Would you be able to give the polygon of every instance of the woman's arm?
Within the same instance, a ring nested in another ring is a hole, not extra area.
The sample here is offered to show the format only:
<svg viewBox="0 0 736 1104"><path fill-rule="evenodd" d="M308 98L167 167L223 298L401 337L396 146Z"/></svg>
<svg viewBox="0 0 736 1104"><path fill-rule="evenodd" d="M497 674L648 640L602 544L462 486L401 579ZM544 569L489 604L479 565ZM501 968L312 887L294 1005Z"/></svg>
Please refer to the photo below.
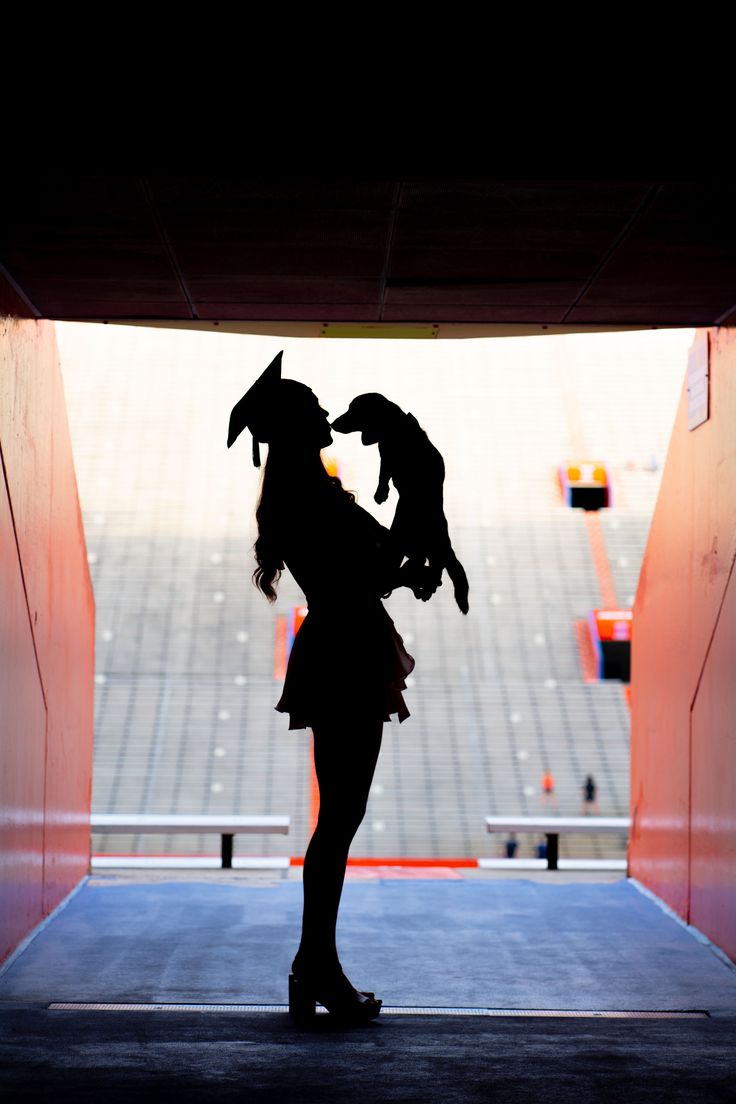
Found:
<svg viewBox="0 0 736 1104"><path fill-rule="evenodd" d="M429 569L407 563L402 566L403 554L393 534L365 510L341 493L321 502L320 508L294 512L288 533L284 534L284 559L291 573L309 601L345 599L358 596L371 597L387 597L393 590L407 585L417 597L427 600L437 587L429 580Z"/></svg>
<svg viewBox="0 0 736 1104"><path fill-rule="evenodd" d="M412 590L416 598L426 601L432 596L441 582L436 581L436 573L432 573L429 568L408 561L402 565L404 555L394 534L356 504L352 504L355 511L360 512L354 520L365 529L365 536L375 549L376 592L382 597L387 597L396 589L405 586Z"/></svg>

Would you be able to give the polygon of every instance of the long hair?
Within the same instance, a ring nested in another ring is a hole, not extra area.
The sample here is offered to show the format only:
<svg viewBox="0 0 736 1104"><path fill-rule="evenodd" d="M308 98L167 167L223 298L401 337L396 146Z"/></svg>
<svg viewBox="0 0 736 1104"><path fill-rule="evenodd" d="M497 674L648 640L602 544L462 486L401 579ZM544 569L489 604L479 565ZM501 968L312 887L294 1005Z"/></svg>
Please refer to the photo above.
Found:
<svg viewBox="0 0 736 1104"><path fill-rule="evenodd" d="M280 447L275 443L270 446L264 470L256 515L259 534L253 547L257 566L253 574L253 582L271 603L276 599L278 582L284 567L284 550L289 534L295 527L304 531L309 524L310 514L324 493L334 493L352 502L356 496L343 488L340 479L328 474L319 456L298 458L290 447Z"/></svg>

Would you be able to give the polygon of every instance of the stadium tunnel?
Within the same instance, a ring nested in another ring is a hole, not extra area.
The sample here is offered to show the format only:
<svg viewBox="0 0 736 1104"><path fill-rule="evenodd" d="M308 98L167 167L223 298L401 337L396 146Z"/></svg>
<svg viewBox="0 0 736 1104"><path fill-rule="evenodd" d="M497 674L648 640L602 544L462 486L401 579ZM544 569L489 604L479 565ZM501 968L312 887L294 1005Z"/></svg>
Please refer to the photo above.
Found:
<svg viewBox="0 0 736 1104"><path fill-rule="evenodd" d="M326 339L383 336L430 340L696 326L704 360L685 379L633 610L630 875L736 959L736 760L733 754L736 635L736 453L732 447L736 412L736 216L732 186L717 180L508 181L491 179L394 181L52 176L28 180L7 176L0 218L0 439L3 472L1 561L2 827L0 961L70 894L89 871L95 614L54 332L54 320L124 323Z"/></svg>

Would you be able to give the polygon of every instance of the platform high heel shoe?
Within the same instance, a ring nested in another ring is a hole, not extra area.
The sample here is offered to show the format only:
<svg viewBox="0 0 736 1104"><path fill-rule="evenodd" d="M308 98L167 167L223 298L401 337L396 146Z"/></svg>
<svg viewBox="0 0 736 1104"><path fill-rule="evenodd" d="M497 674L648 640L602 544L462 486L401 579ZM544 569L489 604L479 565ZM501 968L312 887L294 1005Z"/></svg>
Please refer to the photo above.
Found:
<svg viewBox="0 0 736 1104"><path fill-rule="evenodd" d="M316 976L289 974L289 1012L294 1019L301 1022L311 1022L316 1016L316 1003L323 1005L334 1018L346 1023L356 1024L365 1023L379 1015L382 1003L372 992L363 992L355 989L341 970L339 973L321 977Z"/></svg>

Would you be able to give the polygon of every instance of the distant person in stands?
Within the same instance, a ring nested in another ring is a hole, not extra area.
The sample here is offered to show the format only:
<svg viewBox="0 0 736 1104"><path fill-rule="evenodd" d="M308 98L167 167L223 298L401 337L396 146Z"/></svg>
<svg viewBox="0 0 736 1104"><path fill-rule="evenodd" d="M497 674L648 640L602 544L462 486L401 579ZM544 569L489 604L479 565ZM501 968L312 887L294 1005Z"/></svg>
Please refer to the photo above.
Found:
<svg viewBox="0 0 736 1104"><path fill-rule="evenodd" d="M512 859L515 857L518 847L518 842L515 833L511 833L505 843L506 858Z"/></svg>
<svg viewBox="0 0 736 1104"><path fill-rule="evenodd" d="M582 811L583 815L597 814L599 812L597 796L597 786L592 775L588 775L583 785L582 790L583 797L582 804Z"/></svg>
<svg viewBox="0 0 736 1104"><path fill-rule="evenodd" d="M254 581L268 601L274 601L280 575L286 566L306 596L309 610L292 646L282 696L275 709L290 715L289 729L313 729L314 763L319 789L319 818L304 859L302 934L289 979L289 1010L296 1019L314 1022L317 1001L342 1022L360 1025L378 1016L382 1004L372 992L356 990L343 972L336 947L336 923L350 844L362 821L381 744L383 723L396 715L401 722L410 714L401 693L414 664L380 599L402 585L429 599L439 583L424 566L405 564L391 532L380 525L325 468L319 452L333 441L327 415L313 391L301 382L281 378L281 352L230 413L228 448L247 426L253 436L253 462L260 467L259 441L269 446L256 516L258 532Z"/></svg>
<svg viewBox="0 0 736 1104"><path fill-rule="evenodd" d="M544 805L556 806L555 787L555 783L554 778L549 768L546 768L542 776L541 783L542 797L542 801Z"/></svg>

